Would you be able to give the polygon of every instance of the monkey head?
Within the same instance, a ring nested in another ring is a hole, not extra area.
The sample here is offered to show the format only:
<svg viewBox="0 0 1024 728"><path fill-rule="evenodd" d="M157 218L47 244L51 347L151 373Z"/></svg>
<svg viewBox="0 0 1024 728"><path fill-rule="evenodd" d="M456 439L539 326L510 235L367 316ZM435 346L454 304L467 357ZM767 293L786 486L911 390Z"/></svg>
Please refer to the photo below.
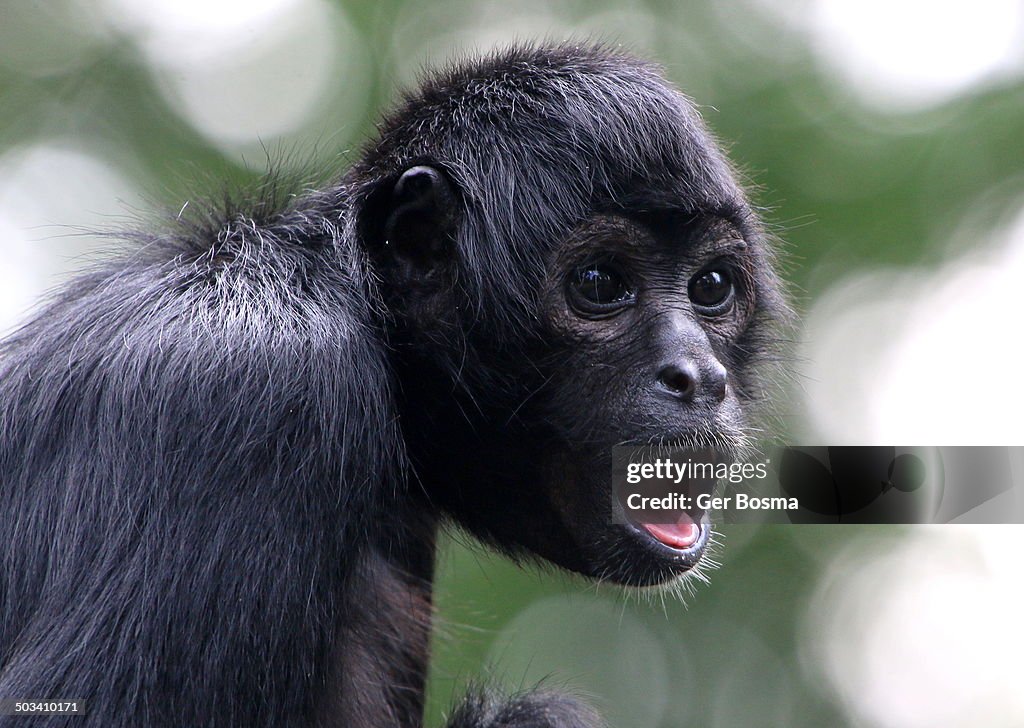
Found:
<svg viewBox="0 0 1024 728"><path fill-rule="evenodd" d="M694 511L663 527L612 523L611 447L627 443L711 447L735 455L751 441L751 413L764 396L759 371L773 353L773 326L786 312L763 230L732 169L690 102L650 65L602 48L565 46L551 50L520 48L433 77L382 125L381 136L347 180L354 195L358 234L378 275L391 321L403 432L415 476L427 497L468 530L514 556L535 555L589 577L640 586L667 582L700 562L711 528L705 513Z"/></svg>

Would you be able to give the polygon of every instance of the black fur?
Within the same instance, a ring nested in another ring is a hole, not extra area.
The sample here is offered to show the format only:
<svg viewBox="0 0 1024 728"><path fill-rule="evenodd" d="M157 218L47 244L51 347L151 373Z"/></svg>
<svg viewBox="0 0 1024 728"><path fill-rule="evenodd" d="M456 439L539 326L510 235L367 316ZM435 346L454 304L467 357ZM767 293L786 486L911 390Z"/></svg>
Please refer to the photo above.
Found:
<svg viewBox="0 0 1024 728"><path fill-rule="evenodd" d="M86 700L84 719L0 718L0 726L420 726L428 646L433 547L437 524L446 516L514 556L536 554L593 577L651 584L690 566L656 561L594 516L579 526L551 503L580 498L607 508L604 495L570 493L573 452L604 452L613 442L676 431L657 409L642 417L593 420L563 367L573 348L546 324L542 297L557 244L594 214L646 215L668 210L686 220L723 219L748 242L752 315L718 353L734 377L736 413L761 395L755 368L764 351L765 324L784 313L757 218L690 104L646 64L604 48L565 46L550 49L518 48L435 75L381 126L379 139L340 183L279 206L264 201L180 223L168 232L144 236L136 251L74 281L0 349L0 697ZM568 699L539 692L500 704L476 694L455 711L451 728L595 727L591 711ZM445 178L412 180L436 192L427 197L398 185L404 171L423 164Z"/></svg>
<svg viewBox="0 0 1024 728"><path fill-rule="evenodd" d="M484 690L473 690L463 700L450 717L448 728L476 728L484 724L490 728L534 728L538 726L557 726L561 728L599 728L604 725L598 716L587 706L575 699L558 693L538 690L509 698L497 697L489 694Z"/></svg>

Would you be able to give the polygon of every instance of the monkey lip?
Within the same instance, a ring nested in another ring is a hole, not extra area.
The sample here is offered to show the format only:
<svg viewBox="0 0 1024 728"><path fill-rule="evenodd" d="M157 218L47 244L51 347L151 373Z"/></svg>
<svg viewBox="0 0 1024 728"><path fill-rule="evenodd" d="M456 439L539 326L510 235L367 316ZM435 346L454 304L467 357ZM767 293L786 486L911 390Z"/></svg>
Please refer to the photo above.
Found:
<svg viewBox="0 0 1024 728"><path fill-rule="evenodd" d="M698 541L702 533L702 526L694 520L690 514L683 512L674 524L662 524L644 523L640 524L648 533L661 543L668 547L680 550L686 550L694 546Z"/></svg>

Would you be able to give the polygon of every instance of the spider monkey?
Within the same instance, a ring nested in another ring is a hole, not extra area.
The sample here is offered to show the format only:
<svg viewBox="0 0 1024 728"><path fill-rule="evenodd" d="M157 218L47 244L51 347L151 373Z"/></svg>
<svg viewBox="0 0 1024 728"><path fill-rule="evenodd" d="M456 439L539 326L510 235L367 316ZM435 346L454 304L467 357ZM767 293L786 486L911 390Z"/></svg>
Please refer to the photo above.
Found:
<svg viewBox="0 0 1024 728"><path fill-rule="evenodd" d="M712 527L701 512L659 529L612 523L608 470L612 444L656 441L742 443L753 407L764 398L762 366L785 308L765 233L734 173L691 104L653 65L607 47L569 44L552 47L518 46L435 72L401 102L351 169L329 186L276 203L265 197L207 212L140 236L130 251L71 281L0 349L0 697L81 699L83 717L0 717L1 726L421 726L428 657L435 538L439 528L453 523L515 559L539 558L594 579L642 587L677 579L700 560ZM601 724L589 708L569 697L538 690L506 699L476 691L452 711L449 728L583 728Z"/></svg>

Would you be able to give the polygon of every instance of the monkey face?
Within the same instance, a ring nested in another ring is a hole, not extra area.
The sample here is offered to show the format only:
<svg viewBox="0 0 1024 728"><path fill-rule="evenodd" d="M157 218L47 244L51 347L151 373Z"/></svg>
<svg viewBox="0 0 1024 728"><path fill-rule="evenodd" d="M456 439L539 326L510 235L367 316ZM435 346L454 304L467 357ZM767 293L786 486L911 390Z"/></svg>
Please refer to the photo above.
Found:
<svg viewBox="0 0 1024 728"><path fill-rule="evenodd" d="M547 457L544 488L573 538L580 572L634 586L661 583L698 564L709 540L711 527L707 514L697 508L681 515L675 524L612 523L611 448L618 444L677 446L715 450L723 460L738 457L749 445L749 424L745 409L743 359L735 349L756 319L756 261L741 230L724 218L666 213L627 217L620 214L599 214L579 225L551 257L541 306L546 350L535 359L545 378L531 414L554 433L551 441L562 445ZM564 559L564 542L548 558Z"/></svg>

